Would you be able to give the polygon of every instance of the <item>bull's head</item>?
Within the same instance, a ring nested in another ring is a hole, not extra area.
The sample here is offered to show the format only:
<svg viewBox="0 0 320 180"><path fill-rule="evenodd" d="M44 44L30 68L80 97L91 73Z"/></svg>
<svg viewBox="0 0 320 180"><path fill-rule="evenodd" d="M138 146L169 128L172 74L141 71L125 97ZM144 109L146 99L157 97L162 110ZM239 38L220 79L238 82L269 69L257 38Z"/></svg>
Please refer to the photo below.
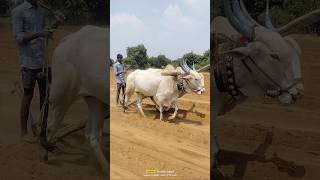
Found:
<svg viewBox="0 0 320 180"><path fill-rule="evenodd" d="M204 78L203 74L197 71L193 66L192 70L187 64L185 60L180 61L180 67L175 68L171 65L167 65L167 67L163 70L161 74L164 76L173 76L177 78L178 82L178 83L181 87L183 91L188 92L192 92L196 93L200 95L205 92L204 83Z"/></svg>
<svg viewBox="0 0 320 180"><path fill-rule="evenodd" d="M225 21L220 17L212 23L214 34L221 34L235 44L236 48L229 49L220 53L234 58L234 70L237 86L242 93L247 96L253 96L265 94L278 98L282 103L290 104L303 93L303 86L301 82L301 67L300 62L301 52L297 43L292 38L286 37L295 26L307 25L316 22L313 17L320 14L319 10L308 14L293 21L287 25L277 29L273 27L269 13L269 0L267 0L266 13L266 19L265 26L260 25L250 16L241 0L224 0L225 13L228 19L228 23L220 23ZM245 39L248 41L243 41Z"/></svg>
<svg viewBox="0 0 320 180"><path fill-rule="evenodd" d="M182 60L180 64L182 72L180 78L184 80L184 86L186 91L188 92L192 92L196 93L200 95L205 92L204 83L204 78L203 74L199 72L195 69L194 64L192 69L188 66L185 60Z"/></svg>

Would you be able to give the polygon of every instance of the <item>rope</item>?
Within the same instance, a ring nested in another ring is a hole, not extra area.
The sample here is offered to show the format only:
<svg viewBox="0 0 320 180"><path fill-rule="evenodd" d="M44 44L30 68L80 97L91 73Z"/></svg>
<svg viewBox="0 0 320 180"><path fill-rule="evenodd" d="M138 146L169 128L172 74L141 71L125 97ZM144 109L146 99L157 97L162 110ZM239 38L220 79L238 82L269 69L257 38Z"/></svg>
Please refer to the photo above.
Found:
<svg viewBox="0 0 320 180"><path fill-rule="evenodd" d="M47 129L47 116L45 120L44 118L46 111L46 107L49 103L49 91L50 87L49 76L49 69L48 64L49 66L48 45L48 38L45 38L44 44L45 54L45 62L43 63L42 72L41 72L36 75L40 78L46 77L46 95L40 110L40 113L39 122L41 122L41 125L40 136L43 135L46 139L46 134L45 130Z"/></svg>

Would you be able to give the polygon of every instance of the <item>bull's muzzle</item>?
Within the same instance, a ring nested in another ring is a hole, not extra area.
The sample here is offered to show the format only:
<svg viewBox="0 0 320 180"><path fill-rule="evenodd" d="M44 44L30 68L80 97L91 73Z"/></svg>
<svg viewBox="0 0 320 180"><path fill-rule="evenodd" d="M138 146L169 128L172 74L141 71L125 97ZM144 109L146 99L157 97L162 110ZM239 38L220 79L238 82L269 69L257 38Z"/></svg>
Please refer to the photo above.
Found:
<svg viewBox="0 0 320 180"><path fill-rule="evenodd" d="M297 100L302 98L303 97L304 89L302 84L300 83L298 84L292 88L288 90L288 92L283 93L279 96L278 97L279 101L283 104L287 105L295 103Z"/></svg>

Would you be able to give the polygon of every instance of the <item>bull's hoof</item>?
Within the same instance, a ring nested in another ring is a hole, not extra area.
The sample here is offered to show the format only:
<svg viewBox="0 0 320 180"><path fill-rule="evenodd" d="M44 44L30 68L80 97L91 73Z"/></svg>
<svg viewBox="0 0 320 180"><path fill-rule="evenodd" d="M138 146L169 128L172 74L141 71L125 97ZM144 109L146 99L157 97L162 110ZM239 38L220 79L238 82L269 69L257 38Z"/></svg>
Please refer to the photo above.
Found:
<svg viewBox="0 0 320 180"><path fill-rule="evenodd" d="M172 120L176 119L175 118L175 116L171 116L167 119Z"/></svg>

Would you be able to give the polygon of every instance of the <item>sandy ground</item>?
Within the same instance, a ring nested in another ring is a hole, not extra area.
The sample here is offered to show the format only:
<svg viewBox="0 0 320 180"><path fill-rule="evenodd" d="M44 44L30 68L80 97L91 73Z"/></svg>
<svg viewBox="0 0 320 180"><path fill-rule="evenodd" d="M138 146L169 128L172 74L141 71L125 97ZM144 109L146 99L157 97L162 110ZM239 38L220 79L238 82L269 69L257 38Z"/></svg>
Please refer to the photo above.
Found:
<svg viewBox="0 0 320 180"><path fill-rule="evenodd" d="M320 179L320 98L318 93L320 90L320 38L316 36L304 35L296 35L295 37L302 49L302 69L305 92L304 98L300 100L295 104L290 106L282 106L270 99L251 99L223 117L219 118L214 124L219 143L223 150L221 156L220 163L224 164L222 169L229 177L235 172L234 177L241 177L246 180L290 180L288 179L316 180Z"/></svg>
<svg viewBox="0 0 320 180"><path fill-rule="evenodd" d="M121 180L160 179L174 179L185 180L198 179L209 180L209 165L210 157L209 153L210 105L210 96L209 73L205 74L206 93L202 95L190 94L183 96L178 102L179 110L178 116L174 121L159 121L159 114L152 103L149 99L144 100L144 108L147 118L143 118L139 115L135 103L131 106L128 112L124 113L121 108L116 106L115 99L116 87L113 73L111 76L111 87L110 91L111 107L111 134L110 138L111 144L111 178ZM169 175L176 175L171 177L153 177L147 176L146 170L164 171ZM167 119L172 112L164 113L164 118Z"/></svg>
<svg viewBox="0 0 320 180"><path fill-rule="evenodd" d="M84 136L83 131L80 131L66 138L62 142L58 143L59 150L53 154L49 154L49 164L43 163L39 159L37 144L20 143L19 136L20 132L19 111L20 101L17 95L12 93L15 81L20 81L20 77L16 46L11 36L11 30L8 21L0 18L0 179L3 180L39 179L37 180L50 179L62 179L60 180L81 179L85 180L92 179L101 179L101 172L90 147ZM87 109L86 105L83 101L79 100L72 106L65 119L62 126L68 126L76 123L85 120L87 116ZM61 38L70 33L78 30L81 27L65 26L61 26L55 36L54 41L50 43L50 54ZM38 91L36 88L32 108L32 112L36 120L39 118L39 102Z"/></svg>

